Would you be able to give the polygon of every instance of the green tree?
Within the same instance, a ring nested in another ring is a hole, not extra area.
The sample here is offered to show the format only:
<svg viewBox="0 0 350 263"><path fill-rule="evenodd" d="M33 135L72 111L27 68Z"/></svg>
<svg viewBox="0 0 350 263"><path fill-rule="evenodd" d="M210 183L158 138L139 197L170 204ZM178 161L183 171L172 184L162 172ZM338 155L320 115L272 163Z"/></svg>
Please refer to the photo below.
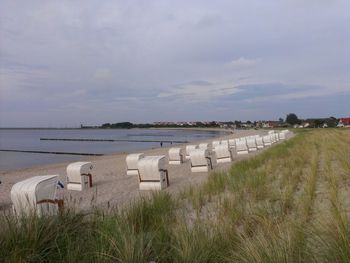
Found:
<svg viewBox="0 0 350 263"><path fill-rule="evenodd" d="M336 127L337 123L337 119L334 117L330 117L326 122L327 126L330 128Z"/></svg>
<svg viewBox="0 0 350 263"><path fill-rule="evenodd" d="M287 114L286 118L286 122L292 125L299 124L300 124L300 120L299 119L295 113L291 113Z"/></svg>

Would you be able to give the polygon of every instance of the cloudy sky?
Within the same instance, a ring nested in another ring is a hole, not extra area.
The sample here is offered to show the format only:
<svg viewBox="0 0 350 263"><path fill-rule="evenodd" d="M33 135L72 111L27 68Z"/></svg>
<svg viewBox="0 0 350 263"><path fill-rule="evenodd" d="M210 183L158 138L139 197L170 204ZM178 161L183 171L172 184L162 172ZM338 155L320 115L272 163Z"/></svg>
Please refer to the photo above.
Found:
<svg viewBox="0 0 350 263"><path fill-rule="evenodd" d="M238 0L216 1L160 0L156 1L94 0L68 1L0 0L0 127L56 126L61 127L124 121L137 122L203 120L251 120L284 118L287 113L294 112L300 117L350 116L350 0Z"/></svg>

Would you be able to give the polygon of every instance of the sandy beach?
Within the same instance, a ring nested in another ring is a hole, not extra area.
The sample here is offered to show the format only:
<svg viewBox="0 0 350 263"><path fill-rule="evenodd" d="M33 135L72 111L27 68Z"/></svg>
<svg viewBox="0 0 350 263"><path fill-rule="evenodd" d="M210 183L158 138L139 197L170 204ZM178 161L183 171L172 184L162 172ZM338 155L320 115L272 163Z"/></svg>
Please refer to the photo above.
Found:
<svg viewBox="0 0 350 263"><path fill-rule="evenodd" d="M119 154L109 155L98 157L94 157L84 158L84 160L92 162L94 167L93 172L93 187L82 192L62 190L61 194L64 196L65 204L78 210L88 210L93 208L122 207L131 201L141 196L150 194L150 191L140 191L138 187L138 178L134 176L127 176L125 159L128 153L123 153ZM15 183L30 177L38 175L45 175L58 174L61 181L65 183L66 171L66 167L70 162L61 163L5 172L0 173L1 186L0 199L0 210L5 210L11 207L10 190ZM183 165L167 165L169 176L170 186L164 190L173 193L179 192L190 185L199 185L207 179L209 173L191 173L190 168L190 162L186 161ZM234 134L230 134L216 138L223 139L236 138L255 134L264 135L268 132L264 130L236 130ZM214 171L227 170L235 161L261 153L263 150L243 156L235 156L233 162L219 165L214 167ZM142 152L146 155L168 155L169 146L162 148L150 149ZM210 142L216 139L212 139L208 140L192 142L188 144L197 144L201 142ZM185 144L175 146L185 147Z"/></svg>

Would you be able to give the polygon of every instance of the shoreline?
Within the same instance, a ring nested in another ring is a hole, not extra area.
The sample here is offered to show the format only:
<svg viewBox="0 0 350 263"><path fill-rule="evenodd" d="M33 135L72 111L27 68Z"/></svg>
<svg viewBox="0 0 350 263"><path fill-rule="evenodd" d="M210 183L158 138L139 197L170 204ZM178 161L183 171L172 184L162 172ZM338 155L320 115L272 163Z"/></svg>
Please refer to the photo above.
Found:
<svg viewBox="0 0 350 263"><path fill-rule="evenodd" d="M13 168L0 170L0 176L7 173L12 172L18 172L30 169L38 169L42 167L52 166L57 165L75 162L74 160L66 161L61 161L43 164L37 164L31 165L27 167ZM209 131L227 133L221 136L220 137L230 134L232 130L228 131L227 129L219 128L131 128L137 131L137 129L144 130L189 130L194 131L211 132ZM169 146L164 146L165 147L150 147L146 149L140 149L125 151L118 151L110 153L102 154L102 156L106 156L122 154L151 150L151 149L164 148ZM42 129L43 130L58 130L59 128L19 128L14 128L16 130L38 130ZM170 146L173 147L179 146L187 144L195 143L203 140L195 140L184 143L180 143L176 144ZM93 158L97 156L92 155L90 156L82 154L82 155L77 154L76 156L81 156L80 160L81 159L85 159L84 160ZM71 130L75 128L63 128L60 130ZM12 128L0 128L1 129L11 130ZM118 130L129 130L127 129L115 129ZM208 140L210 140L218 137L213 137ZM74 130L79 130L82 128L77 128ZM44 154L52 154L50 153L41 153ZM84 130L88 130L90 129L81 129ZM92 131L96 129L91 129ZM109 130L108 128L104 130Z"/></svg>
<svg viewBox="0 0 350 263"><path fill-rule="evenodd" d="M64 188L63 193L66 200L70 200L69 206L79 210L89 210L95 207L102 207L107 208L113 206L121 207L127 204L134 199L144 195L150 194L150 191L139 191L137 178L133 176L126 176L126 164L125 159L127 154L143 152L146 155L165 155L167 159L168 150L172 147L184 147L189 144L197 144L201 142L209 142L215 140L240 137L255 134L266 134L265 130L239 130L234 133L203 140L196 140L189 143L165 146L161 148L157 147L144 150L136 150L106 155L98 157L86 157L81 161L88 161L92 162L94 166L93 177L93 187L82 192L68 191ZM2 191L0 193L0 211L6 209L11 205L10 194L10 190L15 183L30 177L38 175L42 175L59 174L59 179L65 183L66 169L67 165L74 161L68 161L52 164L40 165L33 167L15 170L0 172L1 184ZM166 165L169 172L170 187L164 190L171 192L177 192L187 186L200 184L207 178L210 173L191 173L190 168L190 164L187 160L183 165ZM221 164L213 170L216 171L228 169L234 162L254 155L257 153L252 153L242 157L235 156L233 163Z"/></svg>

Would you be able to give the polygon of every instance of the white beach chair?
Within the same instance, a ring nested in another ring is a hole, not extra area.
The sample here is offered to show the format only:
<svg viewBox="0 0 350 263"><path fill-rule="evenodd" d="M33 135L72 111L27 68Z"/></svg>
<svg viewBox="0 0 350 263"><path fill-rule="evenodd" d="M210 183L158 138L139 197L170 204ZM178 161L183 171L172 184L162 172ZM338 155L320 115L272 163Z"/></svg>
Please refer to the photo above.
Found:
<svg viewBox="0 0 350 263"><path fill-rule="evenodd" d="M165 156L146 156L138 161L139 179L139 190L161 190L169 186L168 170L167 172L166 167L166 160Z"/></svg>
<svg viewBox="0 0 350 263"><path fill-rule="evenodd" d="M275 133L274 136L275 136L275 140L277 143L280 139L279 138L279 133Z"/></svg>
<svg viewBox="0 0 350 263"><path fill-rule="evenodd" d="M35 213L39 216L49 215L53 215L57 213L59 208L63 207L63 200L57 199L56 193L57 189L58 179L58 175L47 175L43 176L35 176L19 182L13 185L12 189L10 194L13 205L13 209L16 215L24 215L28 216Z"/></svg>
<svg viewBox="0 0 350 263"><path fill-rule="evenodd" d="M131 154L127 155L126 160L127 168L127 172L126 172L128 176L139 176L138 165L139 159L140 161L143 157L144 159L144 153L133 153L135 154Z"/></svg>
<svg viewBox="0 0 350 263"><path fill-rule="evenodd" d="M198 148L197 145L187 145L186 148L186 159L190 159L190 152Z"/></svg>
<svg viewBox="0 0 350 263"><path fill-rule="evenodd" d="M269 135L265 135L267 136L263 136L263 141L265 148L267 146L271 146L272 144L271 140L271 136Z"/></svg>
<svg viewBox="0 0 350 263"><path fill-rule="evenodd" d="M228 145L223 144L216 147L214 151L215 151L216 157L216 162L219 163L231 162L233 159L233 155L231 150L228 146Z"/></svg>
<svg viewBox="0 0 350 263"><path fill-rule="evenodd" d="M291 130L290 132L287 128L286 130L282 130L283 134L284 132L286 136L291 134Z"/></svg>
<svg viewBox="0 0 350 263"><path fill-rule="evenodd" d="M213 150L217 147L216 146L220 145L221 142L219 141L213 141L212 144L212 148Z"/></svg>
<svg viewBox="0 0 350 263"><path fill-rule="evenodd" d="M169 164L175 165L182 164L184 162L185 154L183 149L181 148L170 148L168 154L169 152Z"/></svg>
<svg viewBox="0 0 350 263"><path fill-rule="evenodd" d="M213 165L212 158L209 154L208 150L204 149L197 149L190 152L191 170L191 172L207 172L210 170L208 169L213 169Z"/></svg>
<svg viewBox="0 0 350 263"><path fill-rule="evenodd" d="M243 141L236 142L236 151L237 155L241 155L248 154L249 152L249 150L246 142L245 140Z"/></svg>
<svg viewBox="0 0 350 263"><path fill-rule="evenodd" d="M257 146L255 137L247 139L247 144L249 152L253 151L257 151Z"/></svg>
<svg viewBox="0 0 350 263"><path fill-rule="evenodd" d="M208 151L210 147L209 143L200 143L198 147L198 149L208 149Z"/></svg>
<svg viewBox="0 0 350 263"><path fill-rule="evenodd" d="M269 131L268 132L269 136L270 135L275 133L275 131L273 130Z"/></svg>
<svg viewBox="0 0 350 263"><path fill-rule="evenodd" d="M220 143L220 145L224 145L228 147L229 147L229 141L227 140L221 140Z"/></svg>
<svg viewBox="0 0 350 263"><path fill-rule="evenodd" d="M67 172L66 180L67 184L67 190L70 190L81 191L89 187L92 187L92 172L93 166L91 162L75 162L68 165L66 170Z"/></svg>
<svg viewBox="0 0 350 263"><path fill-rule="evenodd" d="M270 134L270 136L271 144L277 143L276 142L274 134Z"/></svg>
<svg viewBox="0 0 350 263"><path fill-rule="evenodd" d="M228 140L229 144L229 148L234 149L235 149L236 145L236 143L235 139L230 139Z"/></svg>
<svg viewBox="0 0 350 263"><path fill-rule="evenodd" d="M281 132L279 133L278 134L280 140L285 140L286 138L286 134L284 132Z"/></svg>
<svg viewBox="0 0 350 263"><path fill-rule="evenodd" d="M257 148L259 149L263 149L264 148L264 144L263 139L262 137L257 137L256 140Z"/></svg>

